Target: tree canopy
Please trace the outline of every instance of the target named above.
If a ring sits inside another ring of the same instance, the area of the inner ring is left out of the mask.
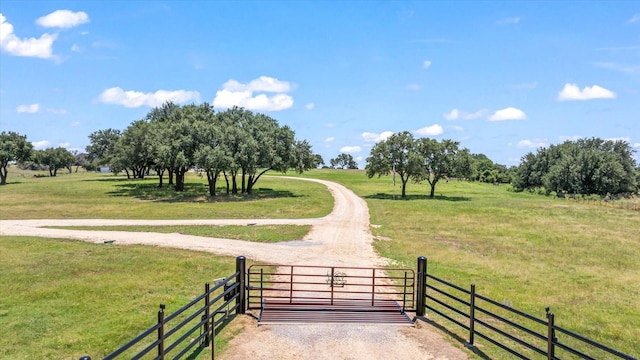
[[[346,169],[358,169],[358,165],[351,154],[341,153],[335,158],[330,159],[330,163],[332,168]]]
[[[603,140],[598,138],[592,138],[573,141],[567,141],[561,144],[539,149],[536,154],[528,153],[523,157],[514,177],[513,187],[518,191],[544,188],[547,193],[553,192],[570,194],[601,195],[634,192],[638,190],[638,186],[635,161],[633,157],[634,151],[626,141]]]
[[[415,139],[411,133],[406,131],[394,134],[385,140],[376,144],[372,149],[365,168],[369,178],[376,175],[380,176],[393,174],[395,183],[396,174],[400,178],[402,189],[401,196],[406,198],[406,186],[410,178],[419,181],[426,180],[430,185],[430,197],[434,197],[436,184],[443,178],[453,176],[468,177],[471,172],[472,166],[471,157],[467,149],[458,149],[459,143],[446,139],[439,142],[433,139],[425,138]]]
[[[26,140],[26,135],[21,135],[15,132],[7,132],[3,131],[0,135],[0,185],[5,185],[7,180],[8,172],[7,168],[9,163],[14,161],[19,162],[29,160],[32,154],[33,149],[33,145]]]
[[[209,103],[180,106],[169,102],[150,111],[144,119],[135,121],[123,131],[108,129],[95,132],[90,135],[91,144],[86,151],[102,163],[109,164],[114,172],[124,171],[135,178],[145,176],[152,168],[159,176],[159,186],[163,186],[163,176],[166,170],[169,176],[169,184],[173,184],[176,191],[184,191],[184,174],[191,169],[196,169],[207,175],[210,196],[215,196],[218,178],[222,174],[225,180],[228,193],[251,193],[258,179],[269,170],[284,172],[291,168],[301,172],[317,166],[317,159],[307,141],[296,140],[294,131],[287,126],[280,126],[276,120],[266,115],[252,112],[242,108],[235,107],[216,113]]]

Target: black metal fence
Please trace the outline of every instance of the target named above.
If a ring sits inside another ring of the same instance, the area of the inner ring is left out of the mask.
[[[525,359],[536,358],[561,359],[615,359],[638,360],[633,357],[564,328],[555,324],[555,315],[546,308],[546,319],[541,319],[513,308],[505,298],[502,303],[476,293],[475,284],[466,289],[429,274],[427,270],[427,259],[419,256],[417,272],[417,316],[424,316],[427,309],[468,331],[468,345],[473,348],[476,336],[508,352],[516,358]]]
[[[246,261],[244,256],[236,257],[236,272],[218,282],[212,287],[206,282],[204,293],[171,314],[165,316],[165,305],[161,304],[157,316],[157,323],[126,344],[105,357],[106,360],[118,358],[137,359],[143,358],[164,359],[179,359],[187,355],[192,356],[207,347],[211,346],[211,358],[214,359],[214,352],[215,336],[218,329],[235,314],[244,314],[246,309],[245,284]]]

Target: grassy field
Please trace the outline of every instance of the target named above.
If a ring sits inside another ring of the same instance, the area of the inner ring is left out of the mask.
[[[390,177],[367,179],[363,172],[315,171],[304,175],[343,183],[366,200],[369,206],[372,224],[381,225],[372,229],[373,233],[386,239],[375,242],[375,246],[380,254],[393,260],[397,266],[415,267],[417,255],[428,257],[428,272],[464,287],[475,282],[478,293],[499,301],[509,303],[515,308],[543,318],[545,306],[550,306],[556,317],[556,324],[636,356],[640,356],[640,231],[640,212],[508,191],[508,186],[454,181],[438,183],[435,199],[428,198],[428,185],[408,184],[407,199],[399,199],[400,189],[393,186]],[[464,339],[465,332],[459,332]]]
[[[212,218],[300,218],[324,216],[332,210],[332,197],[321,184],[284,179],[265,177],[260,179],[253,194],[249,196],[221,196],[213,198],[208,197],[207,181],[192,173],[187,174],[184,193],[177,193],[169,186],[158,189],[156,176],[141,180],[129,180],[124,176],[114,176],[110,174],[61,173],[55,178],[46,177],[36,178],[27,176],[15,167],[10,167],[8,180],[9,185],[0,187],[0,195],[3,207],[8,210],[0,212],[0,219],[83,218],[169,219]],[[225,188],[218,188],[219,193],[224,194]]]
[[[2,292],[0,299],[0,320],[4,336],[0,337],[1,359],[78,359],[83,355],[90,355],[95,359],[100,358],[126,343],[155,323],[159,303],[166,303],[167,313],[173,312],[203,292],[205,282],[232,274],[235,270],[235,259],[197,252],[164,248],[137,246],[118,246],[51,239],[20,237],[0,237],[0,285]],[[217,351],[222,351],[233,332],[224,331],[216,340]]]
[[[139,232],[172,233],[206,237],[229,239],[271,243],[295,240],[301,240],[310,230],[312,226],[286,225],[271,225],[251,226],[229,225],[231,226],[181,225],[174,226],[65,226],[53,226],[47,228],[58,228],[76,230],[95,230],[116,231]]]
[[[543,318],[546,305],[556,314],[556,324],[638,357],[640,353],[640,259],[640,212],[508,191],[508,187],[454,181],[438,183],[435,200],[428,198],[428,185],[409,184],[406,199],[400,199],[400,188],[392,186],[390,177],[368,179],[362,171],[316,170],[302,176],[329,180],[344,184],[366,200],[369,205],[374,234],[382,238],[374,244],[380,254],[393,260],[393,266],[415,267],[417,256],[424,255],[429,259],[429,272],[464,287],[475,282],[479,294],[512,304],[515,308]],[[326,215],[332,207],[331,197],[320,184],[273,178],[260,179],[256,195],[249,197],[223,197],[213,200],[206,198],[206,181],[194,176],[187,180],[187,194],[175,195],[169,190],[155,189],[155,179],[131,181],[110,175],[84,175],[68,174],[55,179],[45,178],[13,177],[10,170],[8,182],[15,182],[0,189],[3,206],[2,219],[40,218],[203,218],[312,217]],[[58,241],[26,241],[48,244],[40,251],[56,254]],[[14,310],[2,300],[0,314],[4,320]],[[504,358],[504,351],[487,348],[481,349],[494,358]],[[51,269],[33,265],[40,277],[46,278]],[[4,253],[17,239],[4,239],[0,250]],[[2,277],[3,284],[18,286],[10,277]],[[49,304],[41,300],[32,306],[45,309]],[[151,270],[144,283],[152,283],[155,275]],[[202,254],[185,252],[178,257],[200,256]],[[149,248],[149,253],[156,251],[174,253],[170,250]],[[69,271],[62,265],[59,274]],[[455,332],[455,326],[442,322]],[[24,314],[16,318],[31,319]],[[91,348],[103,349],[98,343]],[[91,246],[69,242],[75,246]],[[84,314],[85,319],[96,317]]]

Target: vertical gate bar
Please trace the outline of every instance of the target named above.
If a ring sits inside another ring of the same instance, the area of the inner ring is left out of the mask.
[[[554,318],[554,314],[550,312],[548,307],[546,308],[548,323],[548,335],[547,339],[548,343],[547,356],[548,360],[555,359],[555,345],[554,343],[555,339]]]
[[[260,306],[262,306],[264,301],[263,297],[264,279],[263,281],[264,276],[263,274],[264,270],[262,267],[260,270]]]
[[[375,304],[375,286],[376,276],[375,272],[376,270],[374,267],[372,270],[372,293],[371,306],[374,306]]]
[[[470,313],[469,322],[470,320],[469,328],[470,332],[469,337],[469,344],[472,345],[474,344],[475,324],[475,299],[476,289],[475,284],[471,284],[470,299]]]
[[[204,332],[204,347],[210,346],[209,345],[209,327],[210,305],[210,283],[206,282],[208,283],[205,283],[205,312],[204,317],[205,315]]]
[[[165,304],[160,304],[160,309],[158,312],[158,324],[159,324],[157,336],[159,342],[158,343],[158,348],[157,346],[158,354],[158,359],[163,360],[164,358],[164,314]]]
[[[292,304],[293,292],[293,284],[294,278],[293,280],[294,272],[294,268],[292,264],[290,267],[290,304]]]
[[[332,306],[334,303],[334,280],[335,268],[333,267],[331,267],[331,271],[330,286],[330,295],[331,297],[330,302]]]
[[[236,314],[245,314],[246,310],[245,286],[246,266],[246,258],[243,256],[238,256],[236,259],[236,271],[238,274],[236,280],[238,284],[238,297],[236,303],[238,306],[236,310]]]
[[[427,261],[426,257],[420,256],[417,260],[417,276],[418,286],[416,290],[416,298],[417,296],[416,305],[416,316],[425,316],[425,305],[426,285],[426,281]]]
[[[404,273],[404,277],[403,296],[403,302],[402,311],[400,311],[404,314],[406,306],[407,285],[407,271],[405,271]]]

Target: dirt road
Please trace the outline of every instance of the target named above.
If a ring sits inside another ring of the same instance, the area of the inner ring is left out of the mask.
[[[74,239],[98,243],[114,240],[117,245],[142,244],[180,248],[234,256],[243,255],[249,258],[272,263],[359,266],[364,267],[383,266],[386,262],[373,251],[368,208],[366,202],[342,185],[327,181],[312,179],[304,179],[325,184],[334,198],[334,207],[331,213],[323,218],[297,219],[189,220],[112,220],[106,219],[0,220],[0,235],[16,235]],[[467,353],[445,341],[430,326],[422,324],[415,327],[400,327],[384,325],[274,325],[257,327],[254,321],[245,318],[240,320],[245,324],[245,330],[232,341],[224,359],[453,359],[469,359]],[[240,225],[289,224],[312,225],[312,229],[304,239],[274,244],[208,238],[178,234],[136,233],[117,231],[102,231],[47,229],[43,226],[150,225]]]

